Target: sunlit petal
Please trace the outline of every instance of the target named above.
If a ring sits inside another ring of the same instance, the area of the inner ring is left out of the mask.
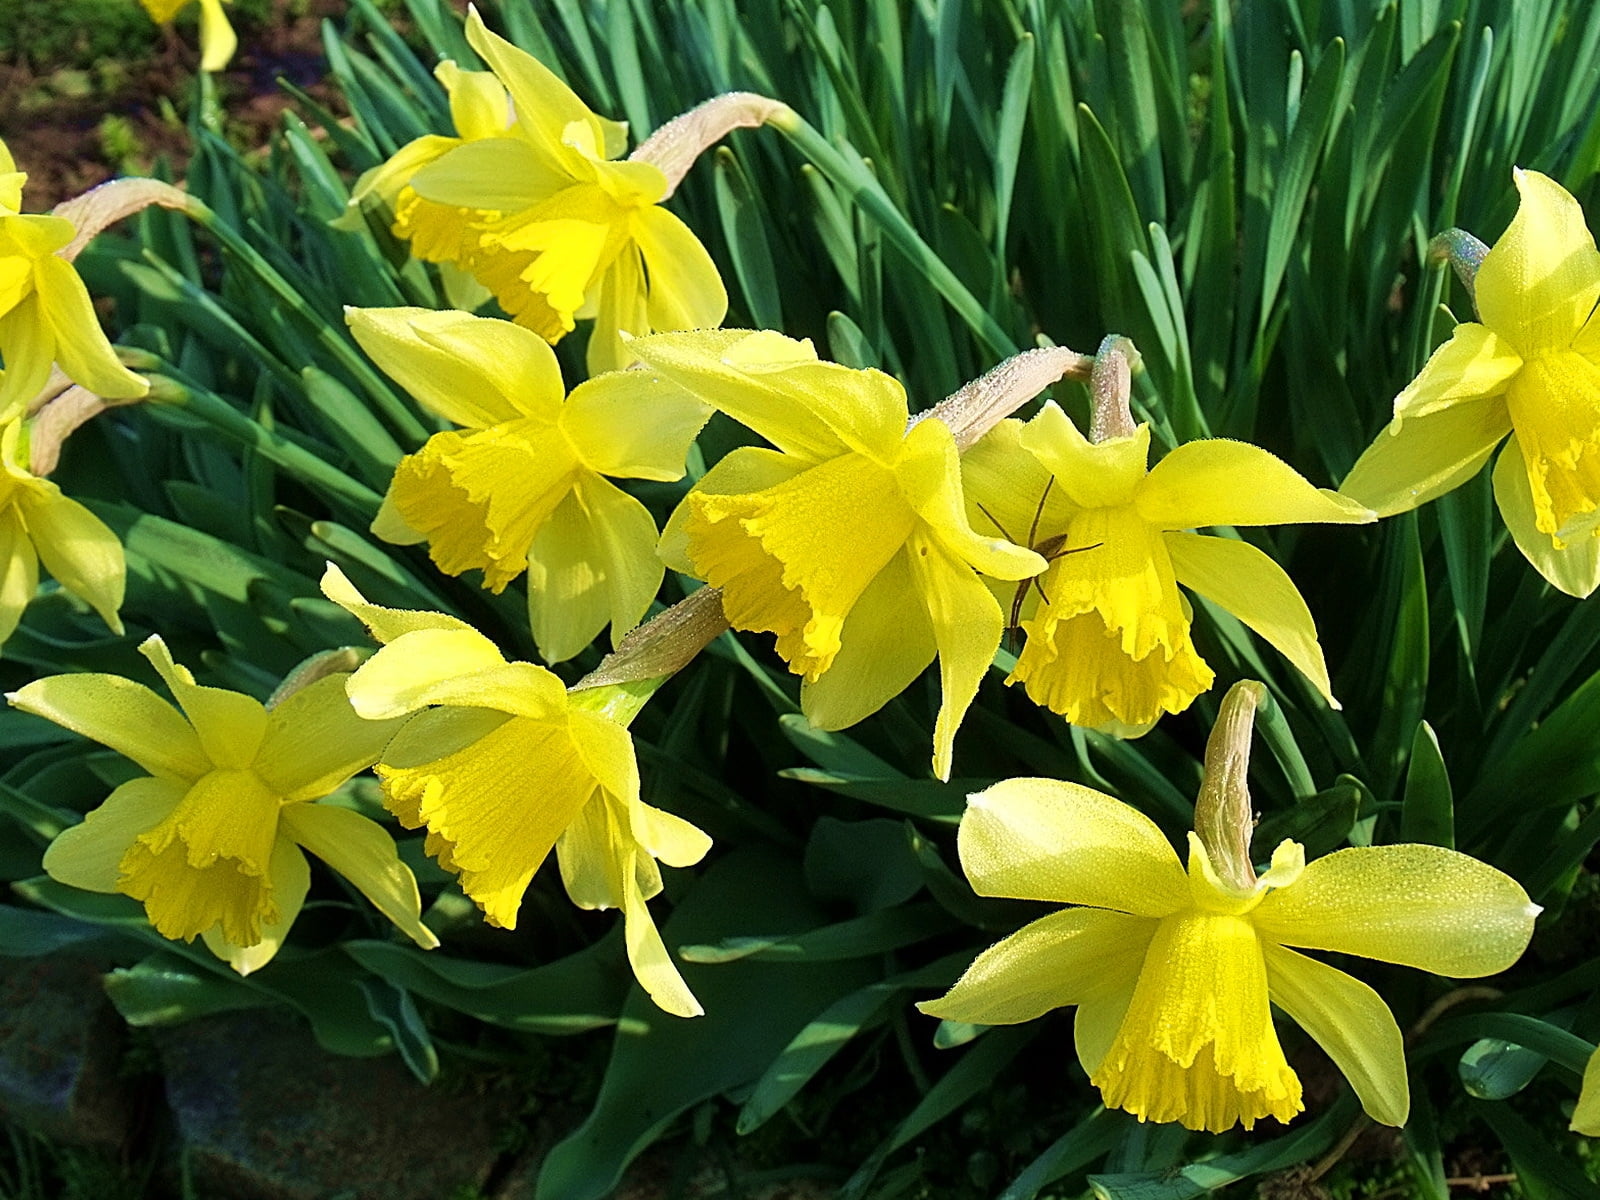
[[[1386,427],[1356,462],[1339,490],[1384,517],[1412,510],[1460,486],[1477,473],[1512,426],[1502,398],[1463,401],[1420,417],[1408,417]]]
[[[185,795],[185,786],[170,780],[140,777],[119,786],[79,824],[61,831],[46,850],[43,859],[43,868],[53,879],[70,886],[104,894],[119,891],[121,860],[137,837],[164,821]]]
[[[1410,1103],[1402,1034],[1389,1008],[1373,989],[1341,971],[1289,950],[1268,944],[1264,948],[1269,990],[1272,1000],[1315,1039],[1353,1086],[1367,1114],[1380,1123],[1397,1127],[1405,1125]]]
[[[420,898],[413,873],[401,862],[393,839],[375,822],[352,811],[331,805],[310,803],[286,805],[281,820],[287,834],[355,886],[382,913],[425,950],[439,945],[437,937],[420,921]]]
[[[1143,917],[1164,917],[1189,905],[1189,886],[1177,853],[1153,822],[1133,807],[1081,785],[1046,779],[1007,779],[971,796],[959,829],[958,847],[964,871],[979,895],[1050,901],[1112,909]]]
[[[1337,493],[1319,489],[1277,457],[1251,444],[1216,438],[1180,445],[1156,464],[1136,490],[1136,508],[1148,523],[1169,531],[1224,525],[1243,526],[1297,523],[1368,523],[1374,516],[1363,506]]]
[[[1494,492],[1497,506],[1518,550],[1551,585],[1572,596],[1584,599],[1600,587],[1600,537],[1586,533],[1570,543],[1560,544],[1551,536],[1540,531],[1523,456],[1514,435],[1497,460],[1493,474]]]
[[[1269,892],[1252,914],[1255,925],[1270,939],[1284,945],[1354,954],[1463,979],[1505,971],[1527,947],[1537,909],[1517,882],[1500,871],[1456,851],[1429,845],[1391,845],[1341,850],[1309,863],[1294,885]]]

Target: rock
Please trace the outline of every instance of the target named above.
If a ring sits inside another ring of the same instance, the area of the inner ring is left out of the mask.
[[[256,1011],[212,1016],[157,1031],[156,1046],[163,1068],[167,1096],[193,1194],[244,1200],[441,1200],[482,1187],[497,1161],[497,1114],[439,1085],[424,1087],[393,1057],[361,1059],[335,1056],[318,1047],[307,1029],[285,1015]]]
[[[0,1116],[26,1126],[54,1142],[114,1152],[124,1143],[132,1111],[131,1092],[119,1071],[125,1034],[123,1023],[106,998],[102,985],[103,964],[83,959],[57,956],[33,959],[0,958]]]

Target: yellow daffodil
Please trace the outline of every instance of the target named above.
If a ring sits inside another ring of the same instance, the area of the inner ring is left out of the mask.
[[[201,69],[208,72],[220,71],[226,67],[237,47],[237,37],[222,7],[232,0],[200,0],[200,34],[202,54]],[[193,0],[140,0],[153,21],[163,24],[170,23]]]
[[[76,230],[70,219],[51,215],[28,215],[20,212],[25,173],[18,172],[6,146],[0,140],[0,361],[0,422],[20,416],[48,379],[56,362],[70,379],[103,398],[120,399],[140,397],[148,391],[148,383],[122,366],[100,326],[85,287],[73,266],[57,253],[72,243]]]
[[[1600,256],[1577,201],[1558,184],[1536,171],[1514,172],[1521,203],[1514,220],[1477,268],[1473,285],[1479,322],[1462,322],[1395,401],[1393,421],[1355,465],[1340,490],[1385,515],[1407,511],[1452,490],[1474,476],[1509,432],[1510,438],[1493,467],[1493,487],[1499,510],[1519,550],[1554,587],[1577,597],[1589,596],[1600,584],[1600,319],[1594,315],[1600,298]]]
[[[672,481],[683,476],[686,452],[711,410],[644,369],[610,373],[581,384],[565,399],[559,366],[549,346],[533,333],[506,321],[418,309],[352,309],[347,316],[356,338],[378,364],[429,410],[465,428],[435,435],[399,464],[373,531],[393,543],[428,542],[432,561],[448,575],[481,568],[484,586],[498,593],[526,569],[530,623],[541,654],[551,663],[566,660],[585,648],[609,621],[614,643],[638,623],[658,590],[665,570],[655,552],[657,525],[644,505],[606,477]]]
[[[673,866],[692,866],[708,851],[711,839],[685,820],[642,803],[635,754],[626,725],[643,701],[626,688],[598,688],[569,694],[558,678],[538,665],[505,661],[491,641],[461,621],[438,613],[391,610],[368,604],[345,577],[330,565],[322,586],[327,595],[360,619],[384,647],[349,679],[348,692],[357,712],[377,720],[415,714],[391,741],[378,768],[388,805],[406,827],[428,829],[426,848],[459,882],[493,925],[514,929],[523,892],[553,847],[568,896],[581,908],[623,910],[627,954],[637,979],[658,1006],[675,1015],[696,1016],[702,1011],[667,952],[645,902],[663,889],[658,860]]]
[[[0,427],[0,580],[0,645],[11,635],[37,589],[39,564],[41,560],[62,587],[90,605],[116,634],[123,632],[118,612],[124,596],[125,562],[122,546],[110,529],[81,504],[63,495],[56,484],[32,474],[27,467],[26,436],[22,420],[13,420]]]
[[[1091,443],[1052,401],[1031,422],[1003,421],[961,460],[974,523],[1031,541],[1051,564],[1027,591],[1020,609],[1026,640],[1009,682],[1022,681],[1030,698],[1076,724],[1137,734],[1168,712],[1180,712],[1211,686],[1213,674],[1190,640],[1191,614],[1179,583],[1221,606],[1284,654],[1332,704],[1329,678],[1310,612],[1288,575],[1262,551],[1242,541],[1192,532],[1203,527],[1370,521],[1374,515],[1360,505],[1310,483],[1272,454],[1248,444],[1219,439],[1181,445],[1149,469],[1149,426],[1126,423],[1127,433]]]
[[[430,949],[438,940],[419,920],[420,901],[415,881],[383,827],[349,809],[316,802],[372,764],[400,722],[362,720],[344,695],[348,673],[327,674],[268,708],[248,695],[196,684],[190,671],[175,663],[162,639],[154,635],[140,646],[177,701],[181,712],[144,685],[118,676],[74,673],[39,679],[7,697],[15,707],[49,719],[124,754],[149,773],[121,785],[79,825],[58,834],[44,856],[45,871],[62,883],[96,892],[120,892],[142,902],[152,925],[167,938],[191,940],[199,934],[210,949],[242,975],[257,970],[275,956],[301,907],[310,882],[305,849],[339,872],[417,944]]]
[[[368,196],[393,197],[394,234],[411,242],[414,254],[429,261],[455,263],[489,289],[516,321],[553,343],[574,329],[578,317],[595,319],[587,357],[592,375],[629,364],[620,335],[717,326],[726,314],[727,298],[718,271],[701,243],[682,221],[659,205],[669,191],[668,177],[653,163],[615,159],[625,147],[626,127],[599,117],[545,66],[486,28],[475,10],[468,10],[467,40],[492,68],[493,76],[452,70],[441,77],[450,91],[457,138],[425,137],[409,144],[358,184],[352,203],[361,204]]]
[[[720,587],[726,616],[733,628],[776,633],[778,653],[803,680],[800,699],[806,716],[820,729],[842,729],[874,713],[939,658],[943,695],[934,738],[934,771],[949,778],[953,737],[999,644],[1005,619],[977,572],[1012,581],[1038,573],[1044,562],[1029,550],[972,531],[964,511],[957,448],[949,427],[933,418],[907,426],[907,397],[900,383],[887,375],[818,360],[811,344],[772,332],[716,331],[661,335],[631,343],[644,364],[765,437],[777,449],[739,448],[722,459],[694,486],[663,532],[661,554],[670,566]]]
[[[1460,978],[1493,974],[1515,963],[1530,939],[1537,908],[1512,878],[1463,854],[1426,844],[1347,848],[1307,864],[1302,846],[1286,839],[1273,851],[1270,869],[1257,878],[1246,850],[1251,825],[1248,797],[1242,794],[1250,719],[1238,720],[1232,691],[1207,754],[1206,782],[1188,845],[1188,871],[1154,822],[1126,804],[1084,786],[1045,779],[1009,779],[971,797],[957,836],[963,868],[978,894],[1073,905],[1040,918],[981,953],[947,995],[918,1007],[944,1019],[988,1025],[1028,1021],[1055,1007],[1074,1004],[1077,1055],[1107,1104],[1150,1120],[1219,1132],[1269,1115],[1286,1122],[1302,1109],[1301,1088],[1274,1031],[1269,1005],[1275,1005],[1307,1031],[1349,1079],[1368,1114],[1385,1125],[1403,1125],[1410,1107],[1401,1032],[1383,1000],[1367,985],[1290,947],[1358,955]]]
[[[1600,1049],[1590,1056],[1584,1072],[1580,1094],[1569,1125],[1572,1131],[1591,1137],[1600,1137]]]

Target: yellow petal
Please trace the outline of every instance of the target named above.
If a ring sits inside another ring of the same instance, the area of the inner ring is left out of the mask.
[[[525,291],[541,298],[558,319],[563,332],[574,329],[576,314],[585,307],[602,272],[628,247],[627,214],[604,190],[590,184],[567,187],[542,203],[485,228],[484,256],[473,264],[473,272],[523,324],[521,292]],[[540,334],[555,341],[561,333],[535,326]],[[510,252],[503,262],[496,261],[502,251]]]
[[[689,867],[701,861],[714,843],[709,836],[684,818],[642,803],[631,806],[633,834],[642,848],[653,858],[674,867]]]
[[[200,36],[202,51],[201,70],[209,72],[221,71],[227,66],[237,48],[237,37],[223,10],[221,0],[200,0]]]
[[[267,729],[253,767],[258,776],[287,801],[315,800],[327,795],[357,773],[373,765],[403,720],[370,720],[357,716],[346,693],[347,673],[337,673],[324,677],[292,694],[269,712]]]
[[[568,732],[588,772],[603,789],[631,812],[638,801],[640,792],[640,779],[631,735],[626,728],[607,717],[578,707],[573,707],[569,714]]]
[[[561,412],[559,422],[585,468],[609,477],[675,481],[684,475],[686,454],[712,411],[702,402],[649,370],[617,371],[591,379],[573,390]]]
[[[715,464],[694,486],[693,492],[711,495],[738,495],[765,491],[795,477],[807,468],[808,464],[789,455],[759,447],[740,447],[731,451]],[[657,551],[664,563],[675,571],[697,577],[695,568],[690,560],[686,528],[693,508],[686,500],[675,508],[663,529]]]
[[[567,661],[589,646],[610,618],[605,570],[594,552],[597,530],[574,488],[543,523],[528,553],[527,594],[530,629],[542,659],[552,664]],[[645,543],[647,550],[653,546],[654,524],[647,511],[643,515],[649,530]],[[664,570],[654,562],[657,587]],[[648,607],[650,596],[646,596],[639,612]]]
[[[1041,917],[982,952],[943,997],[917,1004],[919,1011],[948,1020],[985,1025],[1013,1024],[1031,1020],[1054,1008],[1077,1004],[1102,987],[1107,974],[1136,976],[1156,927],[1155,921],[1101,910],[1072,908]]]
[[[1289,576],[1266,553],[1244,542],[1225,538],[1186,533],[1167,534],[1165,540],[1179,582],[1209,599],[1234,616],[1279,651],[1316,687],[1333,708],[1340,707],[1331,692],[1331,684],[1311,613]]]
[[[301,909],[310,883],[309,867],[302,852],[290,839],[280,836],[274,848],[270,871],[276,916],[262,922],[259,940],[251,945],[241,945],[230,942],[219,925],[203,932],[202,937],[208,948],[241,975],[248,975],[266,965],[276,955]]]
[[[639,624],[659,590],[664,574],[663,564],[654,552],[658,536],[654,518],[640,501],[596,475],[580,479],[576,493],[592,531],[591,549],[603,579],[612,646]]]
[[[392,609],[372,604],[366,600],[339,568],[330,562],[321,581],[321,589],[325,596],[360,620],[377,642],[388,643],[409,632],[428,629],[454,630],[474,632],[468,624],[456,618],[436,612]]]
[[[267,714],[260,702],[251,697],[230,690],[196,685],[188,669],[175,663],[160,635],[151,635],[138,649],[160,674],[191,723],[208,759],[218,767],[234,769],[248,768],[254,761],[267,728]]]
[[[643,334],[653,331],[710,328],[721,324],[727,312],[728,297],[719,273],[707,250],[683,221],[663,208],[651,206],[635,211],[631,230],[640,250],[648,282],[648,327],[628,332]]]
[[[1460,978],[1480,977],[1508,969],[1521,955],[1529,941],[1538,909],[1515,880],[1494,868],[1453,850],[1427,845],[1392,845],[1344,849],[1309,863],[1294,885],[1269,891],[1250,917],[1265,936],[1283,945],[1353,954]]]
[[[629,350],[653,369],[759,434],[779,449],[816,462],[853,450],[886,460],[898,454],[908,413],[904,389],[895,379],[875,370],[858,370],[818,360],[810,342],[793,340],[771,331],[706,330],[687,333],[660,334],[630,343]]]
[[[1169,531],[1222,525],[1249,526],[1300,523],[1366,523],[1375,516],[1362,505],[1328,490],[1315,488],[1302,476],[1272,454],[1251,444],[1221,439],[1188,442],[1165,456],[1136,488],[1136,508],[1148,523]]]
[[[126,568],[123,549],[115,534],[83,505],[60,494],[53,486],[47,491],[41,490],[27,494],[24,510],[34,545],[42,563],[65,589],[91,605],[115,634],[124,631],[118,613],[124,594]]]
[[[1142,917],[1164,917],[1189,904],[1189,883],[1175,851],[1153,822],[1133,807],[1081,785],[1046,779],[1011,779],[971,796],[958,833],[958,848],[965,875],[979,895],[1040,900],[1118,910]]]
[[[468,43],[481,55],[510,94],[519,134],[553,158],[564,159],[572,155],[563,139],[568,125],[575,123],[592,129],[595,142],[603,146],[605,132],[587,106],[555,75],[530,55],[487,29],[475,10],[469,9],[466,25]]]
[[[586,365],[591,378],[617,373],[635,364],[634,337],[649,330],[648,292],[641,255],[636,243],[625,244],[598,278],[590,299],[595,313],[586,355]],[[624,341],[624,331],[628,332],[630,340]]]
[[[976,570],[994,578],[1013,581],[1031,577],[1045,570],[1045,559],[1028,549],[1011,543],[1007,538],[976,532],[968,523],[958,451],[947,426],[935,418],[918,422],[908,432],[894,473],[908,502],[948,552]]]
[[[950,779],[954,737],[999,647],[1006,621],[993,595],[966,564],[949,553],[938,540],[915,536],[906,548],[918,599],[925,610],[937,651],[941,685],[941,701],[934,728],[933,773],[940,780]]]
[[[1552,353],[1527,363],[1512,382],[1505,401],[1527,473],[1538,531],[1565,540],[1588,534],[1600,523],[1600,366],[1576,353]]]
[[[420,921],[420,898],[413,872],[400,861],[394,840],[377,823],[350,810],[330,805],[308,803],[286,805],[281,822],[288,836],[323,861],[357,888],[375,907],[424,950],[438,946],[438,938]]]
[[[1516,217],[1485,258],[1475,277],[1475,299],[1484,324],[1511,343],[1524,358],[1567,348],[1589,317],[1600,291],[1600,258],[1578,202],[1556,182],[1535,171],[1515,170],[1514,177],[1521,199]]]
[[[636,978],[656,1005],[670,1014],[686,1018],[702,1015],[704,1010],[689,988],[664,944],[646,905],[645,898],[636,887],[628,887],[624,893],[624,935],[629,961]]]
[[[195,783],[164,821],[136,838],[121,861],[119,890],[144,903],[149,920],[164,937],[189,940],[219,924],[222,937],[238,946],[252,946],[261,940],[263,927],[280,921],[282,915],[269,872],[278,838],[279,798],[266,789],[256,775],[246,770],[215,770]]]
[[[361,232],[367,227],[360,210],[367,203],[377,201],[393,209],[409,186],[409,179],[423,166],[460,144],[460,139],[435,135],[426,135],[415,139],[403,146],[384,163],[363,173],[353,188],[346,212],[329,224],[353,232]]]
[[[1397,420],[1385,428],[1355,464],[1341,485],[1340,491],[1384,517],[1411,510],[1457,488],[1477,473],[1511,426],[1503,399],[1468,400],[1423,416]]]
[[[161,823],[183,799],[186,790],[182,783],[142,776],[118,786],[99,807],[89,812],[81,823],[63,830],[50,844],[43,857],[43,868],[55,881],[93,892],[112,893],[119,891],[121,860],[137,837]]]
[[[40,302],[37,294],[31,294],[8,312],[0,312],[0,355],[6,366],[0,374],[0,421],[9,421],[22,415],[30,403],[46,384],[56,357],[57,347],[54,333],[40,314]]]
[[[154,776],[190,783],[212,767],[193,728],[173,706],[145,686],[118,676],[85,673],[53,676],[35,681],[7,697],[14,707],[45,718],[121,753]]]
[[[1041,463],[1021,445],[1022,422],[1006,418],[960,456],[962,480],[971,525],[986,534],[996,534],[1017,545],[1030,546],[1039,540],[1040,529],[1063,530],[1069,523],[1071,503]]]
[[[840,730],[865,719],[910,685],[934,659],[937,648],[926,610],[917,600],[916,582],[907,551],[901,551],[874,578],[851,609],[840,634],[840,650],[825,673],[814,681],[801,684],[801,707],[810,722],[821,730]]]
[[[404,822],[413,812],[428,829],[430,854],[442,848],[441,865],[459,872],[462,889],[482,908],[490,924],[514,929],[521,897],[536,870],[597,787],[564,723],[516,716],[465,747],[436,758],[437,740],[431,734],[435,723],[411,722],[393,740],[378,771],[393,807]]]
[[[1574,1110],[1569,1127],[1572,1131],[1590,1137],[1600,1137],[1600,1050],[1597,1050],[1590,1058],[1585,1068],[1580,1095]]]
[[[461,69],[453,60],[445,60],[435,67],[434,74],[448,94],[453,125],[460,137],[471,140],[499,136],[513,123],[514,115],[510,99],[504,87],[490,71]]]
[[[1524,361],[1511,345],[1486,326],[1474,322],[1455,325],[1452,337],[1434,351],[1421,371],[1395,399],[1394,414],[1403,422],[1430,415],[1471,402],[1503,395]]]
[[[1368,1115],[1382,1124],[1403,1127],[1409,1114],[1409,1094],[1402,1034],[1389,1008],[1372,988],[1340,971],[1295,952],[1269,944],[1264,946],[1269,991],[1272,1000],[1313,1037],[1351,1083]]]
[[[1020,444],[1056,477],[1056,486],[1072,503],[1087,509],[1131,504],[1137,487],[1147,474],[1150,433],[1147,425],[1141,425],[1131,437],[1114,438],[1098,444],[1090,443],[1054,401],[1048,401],[1020,433]]]
[[[473,630],[420,630],[395,640],[365,662],[347,681],[347,692],[356,713],[372,721],[406,714],[430,705],[456,705],[487,708],[533,716],[551,716],[565,711],[565,691],[561,681],[542,668],[528,663],[506,663],[490,640]]]
[[[73,266],[53,254],[35,263],[35,281],[40,317],[49,327],[56,341],[55,358],[69,378],[99,396],[110,399],[130,399],[144,396],[149,390],[148,382],[121,365],[99,324],[86,289]]]
[[[1286,1061],[1272,1025],[1265,964],[1260,943],[1247,920],[1227,915],[1188,913],[1161,921],[1149,946],[1143,970],[1115,1040],[1091,1077],[1109,1107],[1123,1108],[1144,1121],[1178,1121],[1188,1128],[1224,1132],[1240,1121],[1248,1128],[1265,1115],[1286,1123],[1302,1109],[1300,1083]]]
[[[462,142],[417,171],[409,182],[419,196],[431,203],[453,208],[513,213],[539,205],[562,187],[570,186],[573,178],[526,141],[516,137],[495,136]]]
[[[460,426],[483,428],[523,416],[554,422],[565,394],[560,369],[548,344],[537,335],[512,323],[455,312],[435,312],[418,308],[346,309],[346,320],[358,343],[389,376],[432,412]]]
[[[1212,684],[1213,674],[1192,643],[1189,616],[1178,593],[1175,573],[1164,536],[1128,506],[1083,510],[1061,535],[1061,548],[1034,590],[1047,598],[1022,623],[1027,639],[1010,680],[1025,683],[1029,697],[1075,724],[1096,727],[1112,724],[1132,727],[1149,726],[1164,712],[1180,712]]]
[[[1514,435],[1497,460],[1493,475],[1494,494],[1499,511],[1519,551],[1551,585],[1568,594],[1581,599],[1591,595],[1600,585],[1600,538],[1588,533],[1571,543],[1561,544],[1539,529],[1523,456]]]
[[[38,588],[38,559],[32,543],[17,513],[13,511],[0,511],[0,593],[0,644],[4,643],[16,629],[27,605],[33,600]]]
[[[868,584],[906,542],[916,522],[892,472],[862,455],[848,454],[826,462],[762,492],[735,496],[692,492],[685,503],[691,507],[684,527],[696,575],[723,589],[723,606],[733,628],[776,633],[778,651],[794,672],[815,681],[838,654],[843,621]]]

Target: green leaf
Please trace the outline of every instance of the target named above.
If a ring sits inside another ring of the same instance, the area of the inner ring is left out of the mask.
[[[637,987],[629,997],[594,1108],[584,1124],[550,1150],[540,1171],[537,1187],[541,1200],[596,1200],[611,1193],[627,1164],[689,1107],[758,1078],[804,1026],[838,999],[866,984],[866,963],[819,965],[742,961],[713,966],[684,964],[683,976],[706,1010],[706,1016],[687,1021],[660,1012]],[[819,924],[794,864],[769,853],[750,849],[736,851],[712,866],[677,907],[661,932],[669,948],[684,943],[710,943],[748,929],[798,933]]]
[[[1426,721],[1421,721],[1413,740],[1407,771],[1401,818],[1401,836],[1404,841],[1454,848],[1454,809],[1449,775],[1434,731]]]
[[[392,942],[369,940],[346,941],[340,949],[363,967],[415,996],[493,1025],[521,1031],[549,1034],[571,1034],[616,1024],[629,978],[618,935],[613,934],[574,954],[537,967],[525,968],[455,958]]]

